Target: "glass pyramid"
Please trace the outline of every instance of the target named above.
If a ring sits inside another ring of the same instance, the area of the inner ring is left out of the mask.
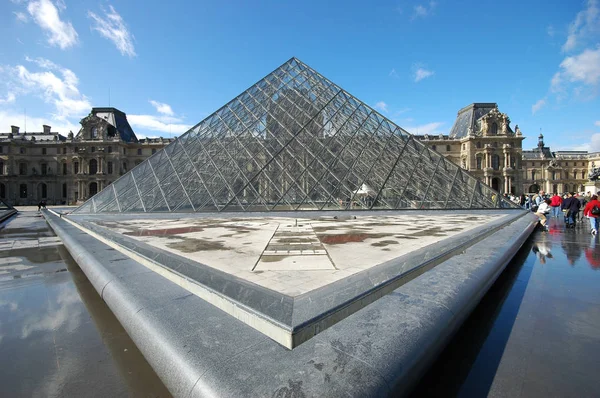
[[[296,58],[292,58],[167,146],[140,164],[78,208],[75,213],[140,212],[262,211],[378,209],[447,209],[517,207],[465,171],[415,139],[407,132]]]

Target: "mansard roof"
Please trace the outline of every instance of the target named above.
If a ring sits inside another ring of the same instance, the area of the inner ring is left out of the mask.
[[[492,112],[504,117],[507,115],[498,112],[498,105],[495,103],[473,103],[459,110],[456,120],[450,132],[449,137],[453,139],[458,139],[466,137],[469,135],[481,135],[481,119]],[[514,134],[514,133],[509,124],[507,130],[508,134]]]
[[[82,126],[75,139],[86,139],[89,135],[90,126],[97,124],[98,120],[102,120],[107,124],[109,133],[114,136],[118,135],[121,140],[125,142],[138,142],[138,139],[128,121],[125,113],[118,109],[113,107],[93,107],[88,117],[83,118],[80,122]]]

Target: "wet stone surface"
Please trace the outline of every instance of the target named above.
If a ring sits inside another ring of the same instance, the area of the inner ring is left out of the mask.
[[[37,212],[23,212],[8,221],[0,231],[0,242],[38,242],[36,247],[0,250],[0,397],[80,397],[87,396],[110,397],[132,396],[153,397],[170,397],[169,393],[153,371],[117,320],[61,243],[46,245],[39,244],[45,239],[49,242],[55,239],[54,234]]]
[[[155,219],[144,219],[132,214],[131,218],[91,220],[93,224],[156,248],[169,252],[291,297],[301,295],[372,268],[418,249],[440,243],[457,235],[507,217],[503,212],[483,212],[475,215],[454,213],[444,214],[436,213],[418,214],[412,213],[350,216],[338,215],[331,217],[277,217],[270,214],[264,216],[223,218],[183,217],[174,214]]]
[[[588,222],[584,220],[574,229],[567,229],[561,219],[549,219],[549,232],[536,231],[502,274],[413,393],[413,397],[447,397],[451,396],[470,397],[587,397],[598,396],[598,371],[600,364],[600,237],[591,235]]]

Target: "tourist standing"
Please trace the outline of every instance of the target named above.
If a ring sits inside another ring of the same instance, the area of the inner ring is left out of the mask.
[[[579,211],[581,205],[578,199],[574,197],[574,193],[567,193],[567,198],[563,202],[561,207],[564,212],[565,210],[566,228],[575,228],[576,216]]]
[[[550,205],[552,209],[552,217],[558,218],[561,212],[561,207],[563,200],[556,192],[552,196]]]
[[[534,201],[536,206],[537,204],[538,208],[544,201],[545,200],[544,195],[545,194],[543,190],[540,190],[538,194],[534,196]]]
[[[597,195],[593,195],[588,203],[584,209],[584,216],[588,217],[590,221],[591,227],[591,233],[595,236],[600,228],[599,223],[600,225],[600,202]]]

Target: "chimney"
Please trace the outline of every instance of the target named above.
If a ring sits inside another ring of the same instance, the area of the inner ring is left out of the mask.
[[[19,134],[19,129],[21,129],[17,126],[11,126],[11,133],[14,134]]]
[[[51,130],[51,126],[47,125],[43,125],[43,133],[46,134],[50,134]]]

